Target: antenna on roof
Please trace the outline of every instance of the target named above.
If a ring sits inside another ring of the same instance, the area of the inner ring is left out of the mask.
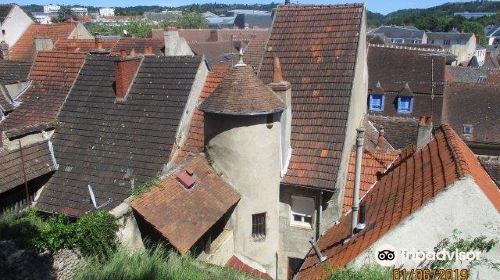
[[[97,210],[101,208],[106,206],[112,202],[112,199],[110,198],[109,197],[108,201],[98,206],[97,205],[96,199],[93,191],[91,186],[89,185],[88,184],[88,189],[92,203],[95,209]]]

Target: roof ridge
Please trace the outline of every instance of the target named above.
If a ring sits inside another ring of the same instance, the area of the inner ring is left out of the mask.
[[[457,176],[460,178],[464,177],[468,169],[468,165],[463,154],[461,152],[456,146],[459,143],[456,143],[457,139],[455,138],[456,134],[451,128],[448,124],[443,124],[435,130],[438,131],[438,130],[442,132],[445,140],[448,146],[451,155],[455,164]]]

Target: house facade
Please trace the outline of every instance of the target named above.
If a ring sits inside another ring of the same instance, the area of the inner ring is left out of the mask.
[[[389,42],[393,44],[427,44],[428,42],[427,34],[422,30],[417,29],[416,27],[410,26],[381,26],[372,30],[368,34],[371,36],[379,35],[386,39]]]
[[[33,22],[33,21],[18,5],[12,4],[5,4],[0,6],[0,27],[1,31],[0,38],[0,42],[5,42],[8,46],[12,47]]]
[[[477,40],[476,36],[472,33],[445,32],[427,32],[428,39],[428,43],[432,45],[436,45],[440,46],[451,53],[456,56],[456,64],[468,63],[475,53],[477,45]]]

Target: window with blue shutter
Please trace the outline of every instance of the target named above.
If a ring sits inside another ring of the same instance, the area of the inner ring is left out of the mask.
[[[400,113],[411,113],[412,111],[412,109],[413,97],[409,96],[402,96],[398,97],[398,106],[397,111]]]
[[[372,111],[383,111],[384,103],[384,98],[382,94],[370,94],[369,97],[369,110]]]

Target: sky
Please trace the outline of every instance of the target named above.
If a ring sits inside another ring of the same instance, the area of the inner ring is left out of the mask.
[[[266,4],[272,2],[273,0],[254,0],[247,1],[243,0],[157,0],[143,0],[139,1],[135,0],[46,0],[39,1],[35,0],[0,0],[0,3],[9,3],[16,2],[21,5],[32,4],[36,4],[43,5],[53,3],[69,5],[81,5],[101,7],[112,6],[122,7],[127,6],[146,5],[177,6],[195,3],[201,4],[204,3],[214,3],[212,2],[230,4],[235,3],[256,4],[254,3]],[[426,8],[442,4],[448,2],[466,2],[472,0],[391,0],[365,0],[368,10],[385,14],[401,9],[416,8]],[[364,2],[361,0],[356,1],[354,0],[291,0],[291,3],[310,4],[330,4],[356,2]],[[281,2],[278,0],[273,1],[276,2]]]

